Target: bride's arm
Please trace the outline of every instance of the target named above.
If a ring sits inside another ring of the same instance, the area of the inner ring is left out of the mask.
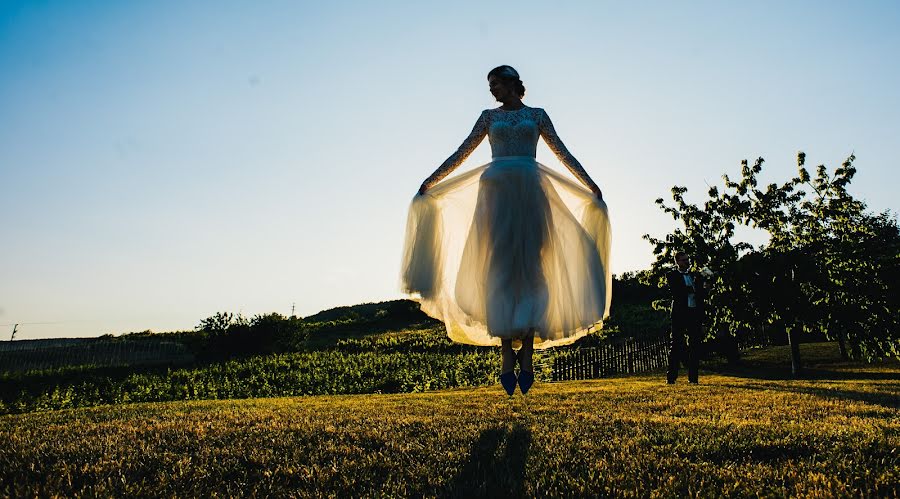
[[[487,134],[488,128],[488,115],[487,111],[483,111],[469,135],[463,142],[456,152],[444,161],[438,169],[422,183],[418,193],[422,194],[440,181],[458,167],[477,147],[482,141]]]
[[[553,152],[572,174],[597,196],[603,198],[599,188],[580,164],[568,150],[557,134],[549,117],[545,111],[541,109],[539,120],[539,127],[540,133],[549,147]]]

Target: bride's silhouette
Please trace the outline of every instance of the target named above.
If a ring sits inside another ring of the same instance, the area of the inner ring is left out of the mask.
[[[598,326],[608,312],[611,295],[611,275],[609,269],[610,228],[607,210],[599,188],[560,140],[545,110],[522,104],[525,90],[517,72],[510,66],[499,66],[487,74],[491,93],[503,106],[483,111],[465,142],[422,185],[410,207],[402,266],[404,291],[413,294],[428,315],[444,321],[451,340],[474,345],[502,345],[501,383],[511,396],[518,381],[514,369],[517,358],[520,365],[518,384],[525,394],[533,381],[532,350],[572,342]],[[442,181],[488,136],[493,158],[491,162],[464,174]],[[537,140],[540,136],[583,187],[535,161]],[[521,344],[518,356],[512,349]]]

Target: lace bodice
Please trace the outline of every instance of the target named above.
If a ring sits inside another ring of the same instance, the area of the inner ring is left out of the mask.
[[[593,192],[598,193],[599,189],[581,165],[568,150],[557,134],[549,117],[543,109],[526,106],[518,110],[508,111],[497,108],[483,111],[469,135],[462,144],[423,184],[424,189],[430,188],[452,172],[474,151],[487,134],[490,142],[493,157],[512,156],[526,156],[535,157],[538,138],[543,137],[548,146],[571,173]]]

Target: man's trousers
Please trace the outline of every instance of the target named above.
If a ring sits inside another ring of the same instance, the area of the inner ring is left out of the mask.
[[[670,339],[670,346],[667,376],[668,383],[674,383],[678,375],[679,365],[683,363],[688,369],[688,381],[692,383],[698,383],[698,370],[701,336],[702,313],[696,308],[686,308],[672,313],[672,325]]]

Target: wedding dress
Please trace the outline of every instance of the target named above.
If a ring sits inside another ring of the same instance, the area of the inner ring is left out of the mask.
[[[567,344],[600,327],[609,310],[611,295],[611,275],[609,265],[611,231],[606,204],[588,189],[596,187],[578,161],[566,150],[544,109],[526,107],[512,111],[495,109],[483,110],[472,131],[459,148],[425,181],[426,192],[413,198],[409,210],[402,264],[402,289],[420,303],[424,313],[443,321],[452,341],[478,345],[498,345],[504,337],[517,341],[534,330],[536,349]],[[475,169],[443,181],[488,135],[493,155],[492,161]],[[549,147],[584,187],[535,161],[537,141],[542,136]]]

